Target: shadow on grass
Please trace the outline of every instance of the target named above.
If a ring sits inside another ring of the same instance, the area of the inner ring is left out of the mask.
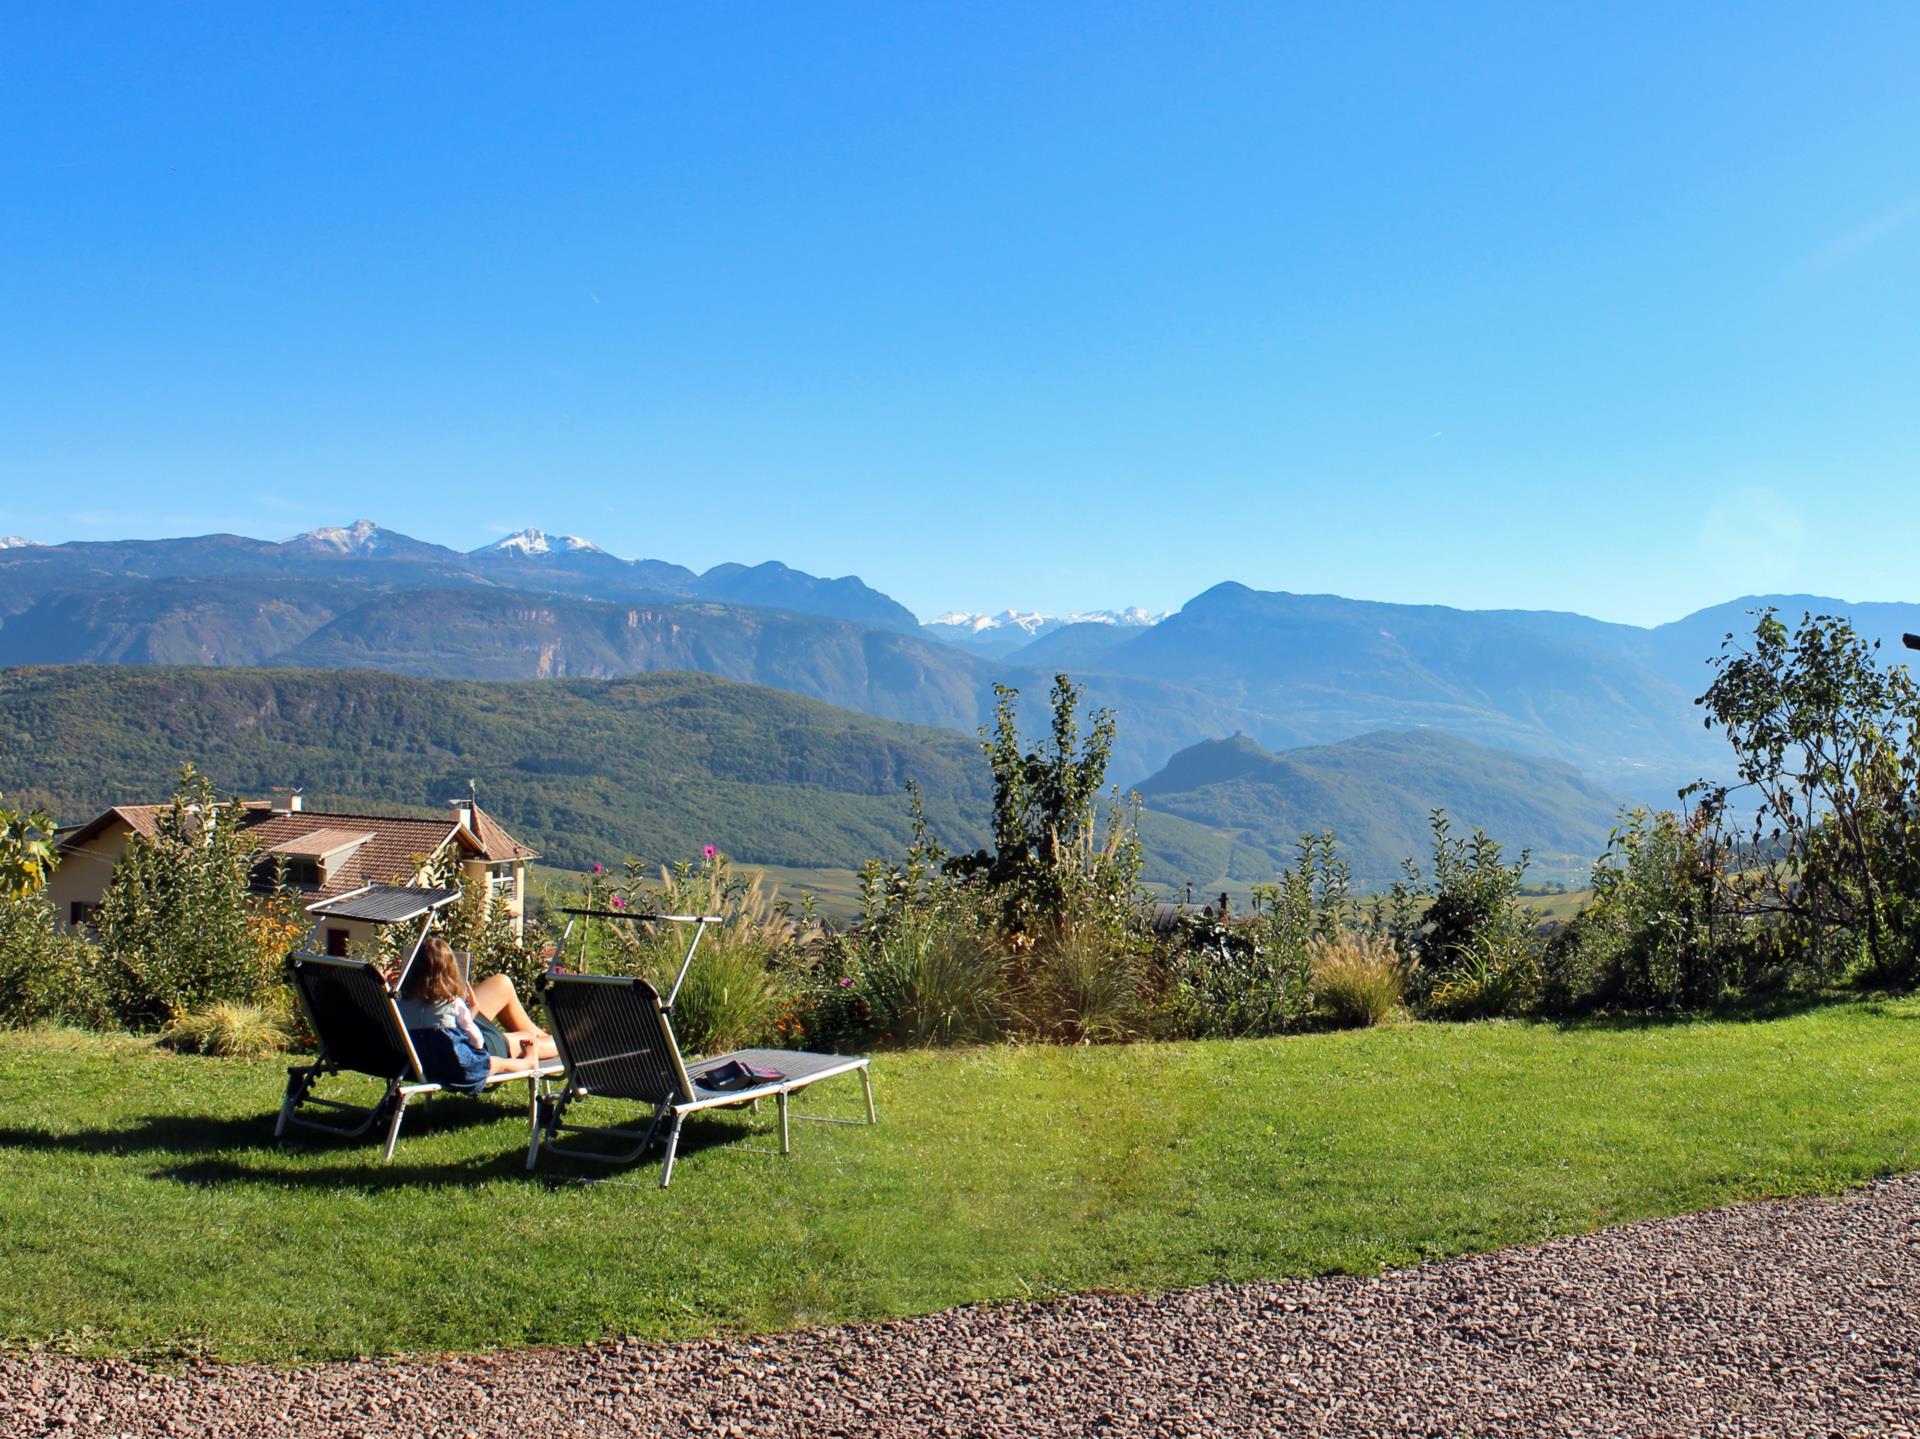
[[[409,1109],[394,1163],[381,1162],[382,1125],[354,1138],[300,1131],[277,1144],[273,1136],[274,1113],[235,1119],[185,1115],[149,1115],[119,1127],[62,1134],[0,1125],[0,1150],[69,1154],[195,1157],[156,1169],[151,1176],[199,1187],[249,1183],[283,1189],[469,1187],[482,1180],[516,1178],[549,1184],[646,1176],[655,1183],[664,1145],[660,1139],[631,1164],[612,1166],[568,1158],[563,1149],[548,1151],[537,1174],[526,1174],[524,1112],[489,1103],[446,1099]],[[681,1161],[711,1150],[777,1154],[769,1143],[778,1131],[765,1123],[750,1127],[733,1117],[690,1120],[678,1146]],[[497,1152],[426,1164],[408,1161],[408,1144],[441,1134],[501,1125],[510,1126]],[[360,1161],[348,1170],[337,1162],[315,1165],[313,1159]]]
[[[1920,1019],[1920,1013],[1884,1013],[1887,1002],[1907,996],[1907,991],[1801,991],[1760,995],[1718,1009],[1610,1012],[1548,1017],[1546,1021],[1564,1032],[1619,1032],[1653,1030],[1704,1023],[1765,1023],[1787,1019],[1818,1010],[1838,1011],[1852,1009],[1897,1019]]]

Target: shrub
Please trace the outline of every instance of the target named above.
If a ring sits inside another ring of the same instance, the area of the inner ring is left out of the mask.
[[[1385,1021],[1401,1006],[1406,986],[1406,962],[1392,940],[1383,935],[1348,932],[1332,938],[1316,936],[1308,942],[1312,997],[1319,1013],[1336,1027],[1368,1027]]]
[[[159,1034],[160,1043],[182,1052],[258,1060],[286,1050],[290,1046],[289,1016],[284,1002],[274,1005],[247,1004],[219,1001],[205,1008],[175,1016]]]
[[[1144,969],[1137,947],[1116,940],[1096,927],[1069,930],[1025,956],[1018,1002],[1026,1028],[1040,1038],[1077,1044],[1125,1041],[1139,1035],[1146,1010],[1142,996]]]
[[[253,1003],[279,982],[291,918],[279,912],[291,907],[283,897],[259,899],[250,892],[253,849],[240,829],[241,809],[218,802],[211,783],[188,766],[153,836],[133,835],[96,912],[106,991],[119,1021],[133,1029],[153,1029],[176,1013],[199,1010],[221,1001]]]
[[[36,891],[0,900],[0,1026],[11,1027],[47,1023],[99,1028],[111,1023],[111,1013],[102,988],[98,953],[80,937],[60,931],[44,894]]]
[[[588,906],[652,913],[718,915],[722,922],[706,927],[674,1004],[673,1020],[677,1038],[691,1052],[708,1053],[772,1040],[778,1020],[793,1008],[795,986],[790,971],[796,946],[811,920],[795,918],[774,891],[735,873],[726,857],[709,848],[703,862],[660,869],[657,880],[647,880],[637,862],[628,862],[623,882],[612,886],[589,880]],[[663,998],[668,998],[694,935],[687,926],[642,922],[596,921],[573,952],[581,965],[648,978]]]
[[[1529,858],[1525,851],[1511,865],[1504,860],[1501,846],[1477,828],[1467,840],[1452,836],[1445,812],[1435,810],[1431,816],[1433,870],[1429,882],[1409,860],[1406,877],[1373,905],[1372,928],[1390,938],[1414,960],[1407,986],[1412,997],[1435,1013],[1453,1017],[1522,1013],[1537,1004],[1540,988],[1540,938],[1532,915],[1522,905],[1519,889]]]
[[[1525,939],[1515,942],[1495,933],[1478,935],[1457,951],[1444,977],[1429,991],[1428,1011],[1438,1017],[1454,1019],[1479,1019],[1521,1014],[1533,1011],[1538,1001],[1542,973],[1536,945]]]
[[[876,937],[868,947],[870,957],[856,985],[867,1009],[866,1022],[876,1032],[906,1045],[927,1045],[987,1042],[1004,1037],[1012,1020],[1005,963],[992,935],[967,910],[951,907],[913,914]]]
[[[1067,934],[1096,927],[1115,938],[1140,931],[1144,897],[1139,884],[1142,857],[1137,828],[1137,804],[1123,803],[1115,790],[1103,814],[1101,801],[1116,728],[1111,711],[1095,711],[1091,728],[1083,737],[1076,713],[1083,691],[1058,674],[1050,697],[1051,735],[1045,747],[1025,750],[1016,717],[1017,690],[998,684],[994,723],[982,729],[982,747],[994,775],[993,849],[951,859],[944,865],[947,876],[982,892],[997,911],[997,926],[1008,943],[1019,946],[1080,942]]]
[[[1592,874],[1593,901],[1551,939],[1545,957],[1543,1005],[1555,1013],[1578,1013],[1600,1008],[1670,1009],[1712,1006],[1732,996],[1747,981],[1747,921],[1721,912],[1725,882],[1723,850],[1716,844],[1707,815],[1635,809],[1616,827]]]

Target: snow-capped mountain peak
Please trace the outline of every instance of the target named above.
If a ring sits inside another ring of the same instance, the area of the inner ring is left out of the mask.
[[[283,542],[287,544],[298,544],[310,549],[329,550],[345,555],[370,553],[380,548],[381,529],[374,521],[362,518],[345,527],[335,526],[323,527],[294,536]]]
[[[528,527],[485,547],[476,553],[497,553],[525,557],[577,553],[608,553],[599,546],[577,536],[555,534],[550,535],[538,528]]]
[[[988,614],[957,611],[946,613],[926,621],[927,625],[963,629],[975,635],[1016,628],[1035,638],[1044,631],[1075,624],[1093,623],[1129,627],[1146,627],[1156,624],[1165,615],[1151,613],[1138,606],[1117,610],[1100,610],[1059,614],[1005,610],[995,614]]]
[[[0,536],[0,550],[34,547],[42,547],[40,542],[18,536]]]

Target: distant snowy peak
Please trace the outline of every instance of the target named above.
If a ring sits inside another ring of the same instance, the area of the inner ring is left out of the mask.
[[[375,522],[363,518],[346,527],[322,527],[293,537],[283,542],[289,545],[298,545],[306,549],[328,551],[344,555],[373,553],[381,548],[382,530]]]
[[[1009,609],[992,615],[956,611],[940,615],[925,622],[930,626],[941,626],[965,630],[976,635],[1009,630],[1020,630],[1030,637],[1069,625],[1088,623],[1130,627],[1150,627],[1165,617],[1137,606],[1119,610],[1100,610],[1056,615],[1037,612],[1020,612]]]
[[[0,536],[0,550],[35,547],[42,547],[40,542],[17,536]]]
[[[565,535],[549,535],[540,529],[529,527],[473,552],[477,554],[502,554],[526,557],[578,553],[606,554],[601,547],[577,536]]]

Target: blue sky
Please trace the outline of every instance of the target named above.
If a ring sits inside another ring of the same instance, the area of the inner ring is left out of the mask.
[[[0,530],[50,540],[233,530],[272,537],[360,516],[465,549],[527,523],[693,566],[777,558],[821,574],[857,573],[925,615],[943,608],[1173,606],[1213,582],[1462,605],[1565,608],[1645,623],[1759,589],[1920,600],[1920,356],[1920,8],[1909,6],[701,6],[42,6],[13,8],[0,58]]]

